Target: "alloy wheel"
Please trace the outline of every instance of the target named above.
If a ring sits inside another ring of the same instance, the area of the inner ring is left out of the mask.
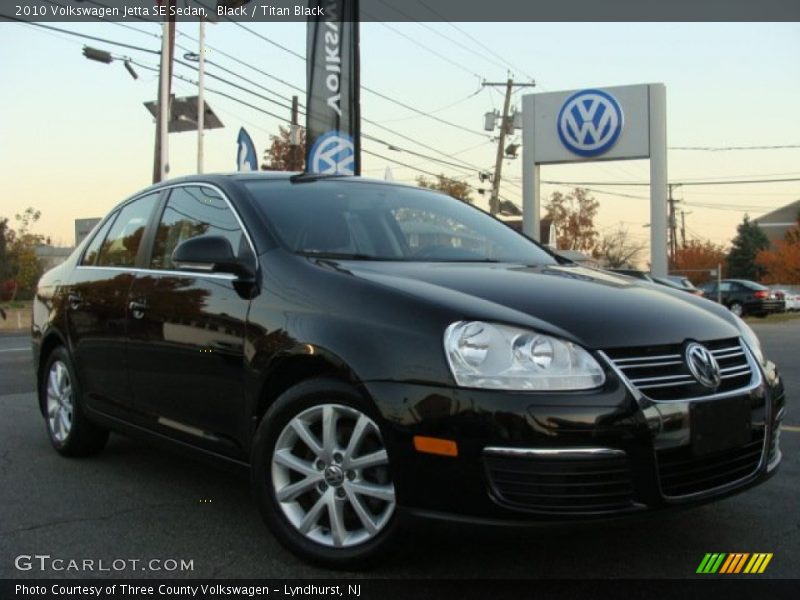
[[[69,435],[72,428],[74,403],[73,398],[73,388],[69,371],[64,363],[57,360],[51,364],[47,380],[47,416],[50,433],[56,442],[63,443]]]
[[[297,531],[311,541],[330,547],[348,547],[366,542],[380,533],[390,521],[396,507],[394,487],[390,477],[388,456],[377,423],[356,408],[337,404],[322,404],[310,408],[293,417],[282,430],[275,444],[271,465],[272,488],[282,512]]]

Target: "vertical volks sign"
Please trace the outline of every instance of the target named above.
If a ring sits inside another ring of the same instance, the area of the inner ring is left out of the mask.
[[[359,30],[358,17],[358,0],[309,0],[309,8],[318,7],[320,15],[309,17],[307,29],[307,150],[306,171],[310,173],[352,175],[360,174]]]

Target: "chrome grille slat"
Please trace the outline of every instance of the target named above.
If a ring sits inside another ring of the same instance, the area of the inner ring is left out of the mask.
[[[630,385],[652,400],[662,401],[685,400],[710,396],[716,393],[733,391],[745,387],[753,376],[752,366],[744,347],[738,338],[733,339],[699,342],[705,345],[720,365],[720,384],[718,388],[712,389],[702,386],[689,371],[684,361],[682,344],[652,348],[631,348],[605,351],[604,353],[614,365],[627,379]]]

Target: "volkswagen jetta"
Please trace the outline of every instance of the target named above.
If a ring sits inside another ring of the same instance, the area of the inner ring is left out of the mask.
[[[784,410],[783,384],[749,327],[724,307],[695,296],[566,262],[475,207],[433,191],[358,178],[249,173],[180,178],[144,190],[115,207],[66,262],[41,278],[34,305],[33,344],[41,410],[52,445],[64,456],[82,456],[101,451],[111,430],[149,437],[249,466],[257,506],[276,537],[296,554],[331,565],[361,564],[387,547],[404,515],[482,522],[519,522],[606,517],[717,499],[764,481],[780,464],[779,428]]]

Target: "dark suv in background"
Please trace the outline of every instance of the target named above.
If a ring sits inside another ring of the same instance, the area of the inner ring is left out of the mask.
[[[784,308],[784,303],[774,291],[756,282],[738,279],[724,279],[719,284],[714,281],[703,284],[700,288],[708,299],[720,302],[738,316],[750,315],[763,316],[775,312],[782,312]]]

